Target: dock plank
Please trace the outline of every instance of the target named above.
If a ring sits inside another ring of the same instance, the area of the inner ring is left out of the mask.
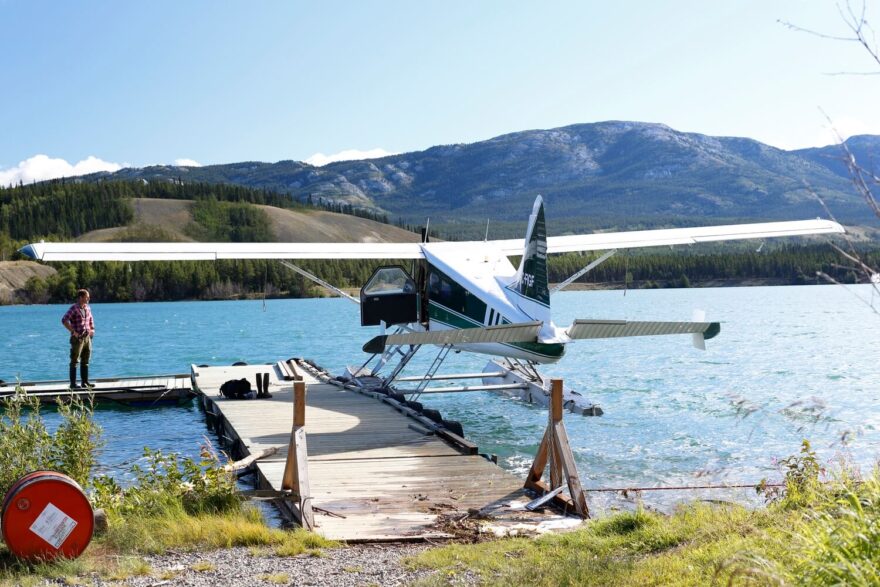
[[[473,509],[502,511],[513,517],[517,524],[530,523],[536,525],[558,516],[552,513],[527,512],[521,507],[531,498],[524,493],[522,480],[480,456],[424,430],[417,421],[377,398],[322,382],[311,372],[298,368],[306,384],[305,430],[307,435],[311,503],[315,513],[316,531],[329,538],[350,541],[409,540],[448,536],[438,525],[438,517],[444,514],[464,514]],[[258,473],[266,486],[280,491],[293,421],[292,382],[284,379],[289,374],[275,365],[191,367],[196,390],[204,394],[206,408],[223,419],[228,436],[239,439],[243,453],[255,453],[267,447],[278,447],[277,453],[257,461]],[[219,397],[219,388],[226,380],[246,378],[254,382],[256,373],[269,373],[271,399],[233,400]]]

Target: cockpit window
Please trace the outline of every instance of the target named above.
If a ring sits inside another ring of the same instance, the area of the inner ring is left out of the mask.
[[[405,270],[400,267],[387,267],[378,269],[363,288],[364,295],[378,295],[408,293],[414,293],[416,288],[414,281]]]

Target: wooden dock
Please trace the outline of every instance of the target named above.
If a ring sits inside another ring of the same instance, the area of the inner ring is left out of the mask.
[[[18,386],[29,395],[37,398],[43,403],[52,403],[75,397],[80,397],[86,400],[90,398],[97,403],[112,404],[120,404],[137,407],[149,407],[159,405],[173,405],[189,401],[195,397],[190,374],[179,374],[157,375],[131,377],[101,378],[93,380],[93,385],[88,389],[71,390],[67,380],[59,380],[20,382],[0,382],[0,399],[14,395]]]
[[[195,389],[202,394],[204,408],[228,442],[234,457],[240,458],[275,448],[277,452],[256,462],[260,487],[280,493],[293,421],[293,387],[291,370],[298,370],[306,385],[305,431],[307,435],[308,502],[314,515],[314,530],[331,539],[357,541],[421,540],[433,537],[449,537],[456,532],[456,523],[465,518],[485,520],[485,530],[497,533],[530,533],[577,525],[581,519],[565,516],[551,510],[531,512],[523,507],[533,497],[524,491],[522,480],[480,455],[475,445],[440,427],[415,411],[387,396],[342,388],[317,371],[281,362],[274,365],[191,367]],[[236,400],[221,398],[218,390],[226,380],[246,378],[253,384],[258,373],[269,373],[271,399]],[[287,513],[298,517],[297,507],[287,507]]]

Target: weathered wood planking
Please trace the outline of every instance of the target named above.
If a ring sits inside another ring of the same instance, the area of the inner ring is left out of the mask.
[[[89,389],[70,390],[68,381],[64,380],[21,382],[0,382],[0,398],[14,395],[18,386],[28,394],[38,398],[41,402],[50,403],[75,397],[79,397],[86,401],[91,397],[96,402],[112,402],[145,407],[160,404],[178,403],[191,400],[194,396],[190,374],[172,374],[168,375],[154,375],[131,377],[105,378],[94,379]]]
[[[350,541],[406,540],[448,536],[437,524],[439,514],[465,513],[475,509],[509,513],[508,522],[534,526],[560,516],[522,510],[527,500],[522,481],[481,456],[469,454],[428,431],[390,405],[371,396],[321,382],[310,373],[299,370],[307,385],[305,423],[308,451],[308,475],[317,531],[328,538]],[[256,463],[264,487],[281,489],[293,419],[292,382],[283,380],[287,372],[276,364],[259,366],[192,367],[196,389],[204,394],[206,410],[217,415],[229,439],[239,441],[240,456],[277,446],[278,452]],[[253,383],[257,373],[270,373],[270,399],[230,400],[219,397],[218,389],[226,380],[246,378]]]

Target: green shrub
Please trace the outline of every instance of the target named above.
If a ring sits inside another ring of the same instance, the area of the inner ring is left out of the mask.
[[[62,421],[53,434],[49,432],[43,420],[39,398],[28,395],[18,387],[15,395],[0,401],[3,413],[0,417],[0,492],[5,493],[17,479],[30,472],[37,470],[48,470],[60,472],[70,476],[84,488],[89,487],[91,472],[95,462],[95,450],[100,443],[101,427],[93,421],[93,406],[77,398],[57,404]]]
[[[144,447],[145,466],[136,464],[131,467],[133,481],[128,487],[122,487],[111,477],[102,475],[94,479],[93,500],[97,507],[102,507],[112,514],[125,517],[163,515],[168,512],[177,510],[189,514],[220,513],[237,509],[241,502],[236,490],[234,475],[224,470],[216,453],[206,448],[202,449],[202,461]]]
[[[763,494],[768,503],[775,503],[784,508],[796,509],[811,505],[817,500],[825,489],[821,480],[821,476],[825,471],[821,466],[808,440],[803,440],[799,454],[789,456],[779,462],[780,468],[784,474],[784,487],[770,487],[764,478],[756,488],[758,494]]]

